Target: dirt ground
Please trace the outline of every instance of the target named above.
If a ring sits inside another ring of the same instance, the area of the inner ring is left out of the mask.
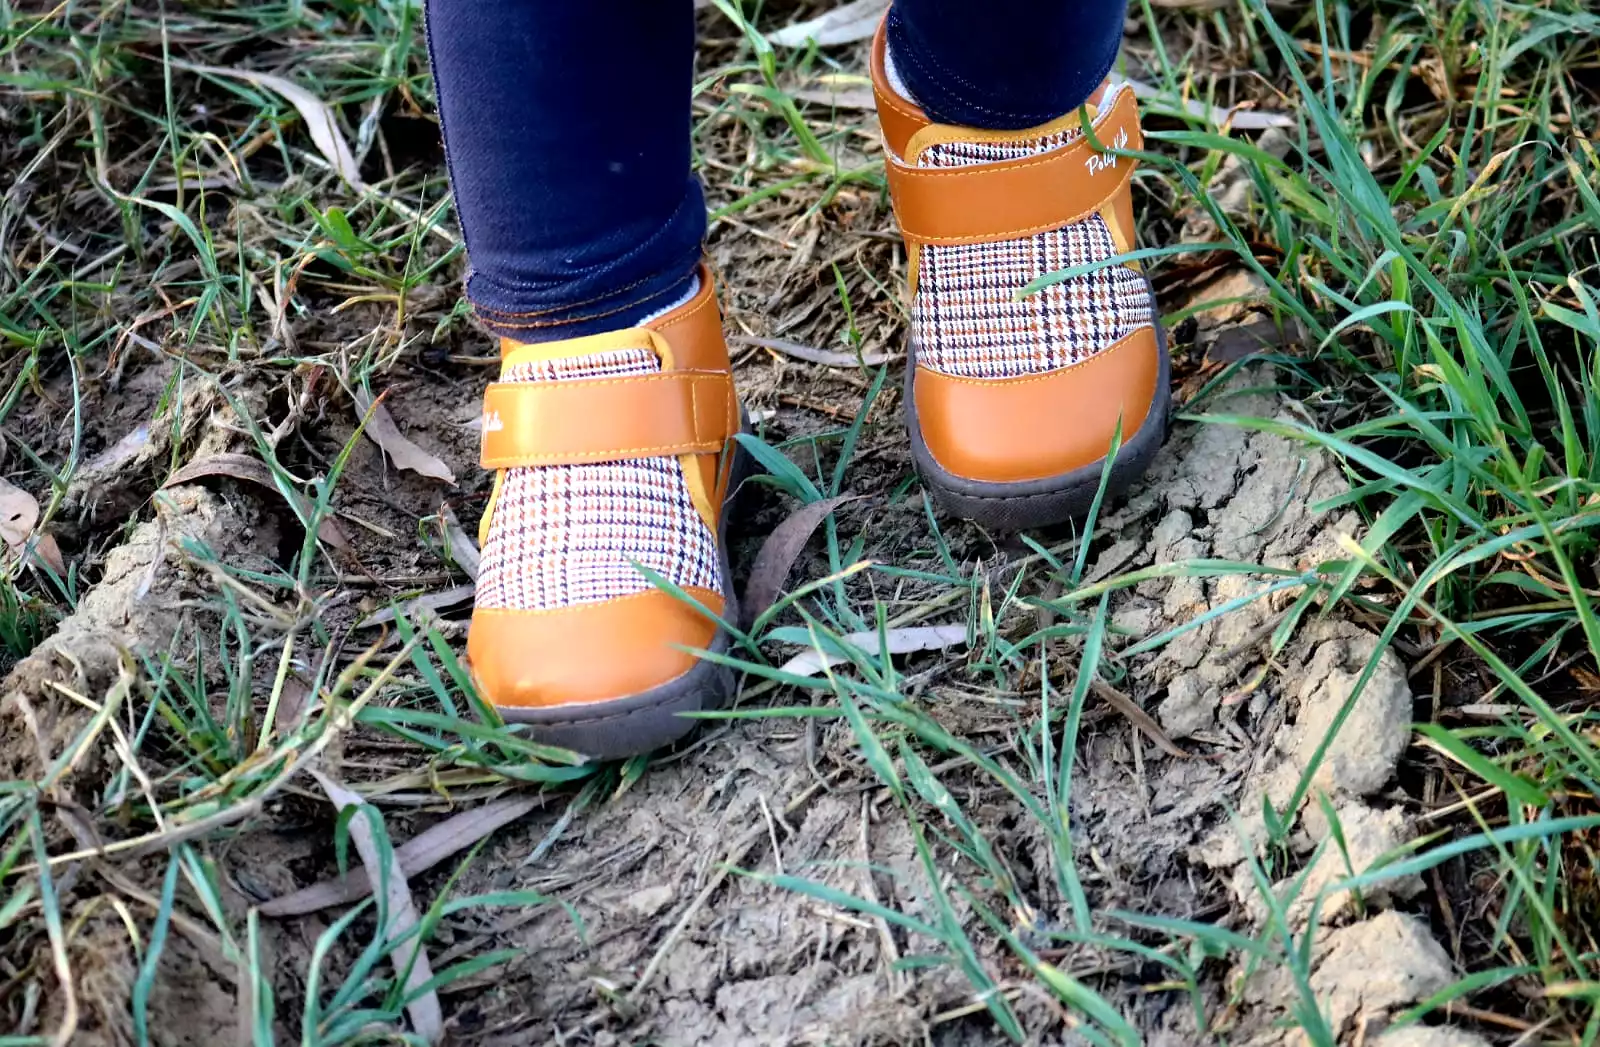
[[[716,723],[641,774],[608,767],[586,783],[534,791],[362,724],[337,733],[318,764],[367,789],[398,843],[477,803],[528,794],[534,809],[493,835],[450,889],[453,897],[528,890],[561,904],[464,910],[443,918],[429,946],[435,971],[497,948],[512,958],[441,988],[448,1044],[990,1044],[1001,1036],[969,980],[928,942],[885,919],[773,881],[792,876],[927,922],[950,920],[1040,1044],[1094,1043],[986,925],[974,899],[1029,898],[1006,919],[1041,957],[1106,997],[1151,1045],[1303,1043],[1286,1025],[1300,999],[1284,972],[1195,957],[1202,976],[1192,996],[1159,961],[1058,935],[1072,915],[1057,889],[1059,852],[993,776],[953,759],[939,778],[993,844],[1013,895],[975,880],[952,834],[932,835],[937,891],[911,827],[842,718],[766,716]],[[240,670],[258,700],[272,688],[279,655],[269,644],[241,670],[214,656],[226,599],[267,636],[283,620],[313,613],[341,666],[374,643],[380,665],[403,641],[361,621],[391,603],[450,592],[423,616],[459,652],[470,608],[463,571],[439,553],[438,518],[447,507],[473,535],[490,486],[477,464],[477,398],[495,363],[490,342],[460,324],[433,338],[455,294],[423,287],[375,375],[396,429],[449,467],[453,484],[404,471],[358,428],[355,392],[319,349],[362,345],[395,317],[370,304],[296,320],[293,341],[307,358],[291,365],[212,358],[194,369],[131,339],[87,375],[48,365],[37,392],[8,422],[42,459],[82,461],[52,525],[66,556],[83,567],[79,606],[4,678],[0,759],[7,781],[53,781],[44,847],[83,855],[56,872],[75,993],[52,980],[59,961],[43,931],[11,931],[3,997],[22,1035],[47,1033],[75,1011],[77,1045],[134,1044],[133,996],[171,841],[96,852],[151,830],[131,823],[138,792],[171,796],[195,773],[192,757],[157,729],[143,758],[160,778],[141,782],[126,739],[146,730],[147,677],[168,653],[222,695]],[[1378,618],[1299,604],[1293,576],[1334,558],[1363,523],[1347,506],[1345,473],[1329,456],[1270,432],[1180,418],[1148,478],[1097,522],[1084,582],[1147,573],[1111,596],[1107,686],[1149,714],[1142,723],[1099,694],[1086,704],[1068,820],[1078,876],[1091,909],[1209,924],[1249,937],[1270,923],[1256,874],[1266,867],[1296,929],[1312,925],[1307,974],[1343,1042],[1422,1047],[1486,1042],[1458,1029],[1383,1031],[1390,1018],[1460,978],[1459,953],[1446,949],[1449,903],[1471,885],[1409,876],[1360,895],[1334,894],[1313,915],[1306,900],[1416,836],[1424,797],[1404,762],[1413,720],[1440,692],[1410,678],[1410,650],[1378,651]],[[834,432],[857,416],[873,379],[860,368],[801,362],[750,339],[836,346],[843,286],[864,352],[885,354],[891,374],[866,419],[837,517],[841,546],[860,536],[874,562],[933,569],[940,543],[989,599],[1013,584],[1046,602],[1053,595],[1028,546],[939,516],[934,533],[906,453],[899,400],[905,259],[881,193],[846,184],[821,208],[813,194],[778,194],[714,226],[709,252],[721,280],[742,398],[769,443]],[[310,969],[348,970],[359,950],[345,937],[323,958],[317,944],[345,909],[288,918],[252,917],[251,909],[337,874],[332,808],[304,773],[264,791],[185,836],[214,872],[214,905],[185,880],[148,1000],[150,1041],[168,1047],[245,1042],[254,983],[215,921],[254,930],[280,1042],[296,1042]],[[979,651],[963,646],[905,657],[906,700],[1025,781],[1026,745],[1039,734],[1038,669],[995,675]],[[1261,315],[1239,307],[1205,313],[1173,333],[1182,410],[1299,422],[1320,410],[1286,395],[1287,376],[1261,364],[1224,374],[1228,346],[1261,335]],[[171,480],[185,464],[254,453],[253,426],[297,478],[326,476],[348,443],[334,527],[308,588],[290,582],[305,532],[280,492],[224,467]],[[1204,257],[1165,268],[1156,281],[1164,309],[1225,296],[1241,274]],[[1303,799],[1304,827],[1263,867],[1264,799],[1283,808],[1336,720],[1343,724]],[[794,505],[770,488],[753,485],[740,511],[739,571]],[[901,611],[934,601],[937,586],[860,577],[849,590]],[[999,633],[1018,637],[1051,624],[1046,609],[1006,603]],[[1081,644],[1050,640],[1049,682],[1070,692]],[[1162,565],[1208,560],[1257,565],[1279,573],[1164,574]],[[1172,237],[1192,218],[1145,199],[1149,236]],[[454,860],[410,879],[422,906],[446,888]],[[420,689],[410,669],[374,706],[418,707]],[[767,689],[747,709],[826,703],[808,692]],[[820,537],[793,570],[794,585],[830,569]],[[939,605],[922,624],[967,622],[966,601]],[[1119,926],[1153,951],[1178,949],[1168,934]],[[1189,623],[1195,626],[1152,652],[1130,648]],[[877,147],[865,130],[847,141],[864,162]],[[1347,702],[1369,662],[1377,666],[1357,702]],[[1044,547],[1068,547],[1066,530],[1037,537]],[[713,208],[736,194],[712,181]],[[96,821],[120,801],[126,822]]]
[[[721,724],[580,809],[572,794],[547,796],[536,811],[497,834],[455,888],[461,894],[530,889],[571,907],[473,916],[448,926],[434,949],[448,955],[509,946],[518,959],[446,990],[452,1043],[989,1043],[996,1033],[956,970],[905,970],[899,961],[925,947],[903,931],[747,875],[792,873],[918,916],[932,904],[908,827],[867,772],[845,722],[772,719]],[[1091,707],[1082,734],[1071,817],[1084,885],[1095,911],[1124,910],[1250,928],[1258,900],[1239,838],[1262,837],[1261,796],[1282,804],[1376,642],[1369,628],[1339,617],[1311,622],[1271,659],[1270,634],[1294,600],[1290,589],[1215,617],[1161,650],[1127,660],[1119,687],[1153,714],[1186,755],[1178,758],[1108,706]],[[1103,520],[1087,582],[1178,561],[1211,557],[1305,571],[1360,527],[1354,515],[1312,509],[1347,489],[1333,462],[1283,438],[1223,425],[1179,423],[1148,479]],[[69,665],[86,693],[117,672],[116,649],[163,644],[200,578],[175,544],[188,535],[235,565],[281,558],[294,523],[254,486],[225,479],[167,489],[155,499],[156,514],[115,546],[78,612],[6,680],[12,718],[45,678]],[[1393,777],[1410,729],[1412,697],[1401,663],[1386,655],[1316,784],[1336,799],[1356,870],[1405,841],[1416,802]],[[331,840],[312,796],[296,785],[214,851],[227,905],[241,920],[249,906],[304,886],[332,872]],[[417,528],[416,506],[434,506],[445,491],[391,470],[373,446],[357,444],[339,506],[363,567],[375,577],[448,578],[444,565],[386,540]],[[163,959],[163,991],[151,1000],[156,1043],[211,1044],[237,1025],[238,974],[188,943]],[[1094,981],[1154,1045],[1195,1043],[1203,1036],[1185,993],[1160,989],[1161,971],[1085,945],[1056,951],[1058,964]],[[1029,716],[1029,695],[975,686],[957,658],[930,661],[915,700],[1005,762]],[[463,477],[460,505],[483,493],[474,472],[471,404],[463,390],[396,372],[388,402],[399,426]],[[1214,580],[1151,578],[1112,602],[1113,626],[1146,637],[1194,620],[1266,584],[1239,574]],[[1335,1011],[1353,1030],[1443,987],[1452,967],[1422,923],[1406,943],[1375,958],[1408,987],[1370,1002],[1361,995],[1373,967],[1328,976],[1353,1001]],[[79,992],[104,1004],[74,1042],[130,1043],[120,1007],[135,965],[117,924],[104,907],[88,915],[74,948],[93,973]],[[957,773],[946,784],[964,790],[1021,885],[1048,878],[1050,849],[992,780]],[[865,452],[882,464],[851,489],[868,497],[849,527],[916,528],[921,509],[890,504],[906,464],[897,442],[898,412],[886,393]],[[1239,986],[1240,972],[1216,968],[1203,990],[1240,1042],[1271,1043],[1293,993]],[[335,912],[262,924],[268,957],[284,987],[299,982]],[[1268,370],[1240,371],[1211,408],[1267,418],[1305,410],[1275,391]],[[1331,965],[1337,940],[1385,919],[1384,906],[1417,895],[1421,882],[1323,910]],[[951,533],[997,582],[1011,573],[1018,554],[948,521]],[[753,530],[784,514],[779,496],[758,492],[742,514]],[[414,834],[450,807],[435,799],[390,816]],[[367,765],[366,737],[341,743],[347,774]],[[85,763],[74,778],[88,803],[103,776]],[[214,417],[198,440],[227,443],[232,427]],[[116,487],[99,489],[86,518],[123,498]],[[1014,974],[1020,1012],[1046,1011]],[[1015,962],[991,943],[983,959],[1003,973]],[[103,439],[141,415],[124,402]],[[318,436],[330,449],[349,435],[337,421]],[[1330,851],[1318,885],[1347,871]],[[21,779],[40,766],[7,749]],[[849,412],[849,400],[824,376],[831,402]],[[424,895],[444,882],[436,872],[413,884]],[[1040,910],[1031,917],[1046,929],[1065,914]],[[34,732],[12,728],[7,736],[26,749]],[[41,736],[62,740],[71,732],[41,723]]]

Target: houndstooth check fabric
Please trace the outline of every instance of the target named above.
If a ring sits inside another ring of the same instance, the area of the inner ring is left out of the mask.
[[[1035,374],[1079,363],[1153,321],[1152,303],[1144,277],[1124,265],[1112,266],[1054,285],[1018,301],[1017,291],[1039,276],[1116,256],[1119,252],[1104,219],[1097,214],[1077,224],[1016,240],[972,245],[925,246],[920,255],[917,293],[912,304],[911,341],[918,364],[955,377],[990,379]],[[918,157],[918,166],[953,167],[1015,159],[1054,150],[1078,138],[1082,131],[1073,130],[1023,142],[961,142],[931,146]]]
[[[607,463],[507,469],[482,554],[476,601],[480,608],[544,611],[627,596],[653,587],[633,565],[642,564],[679,586],[723,591],[718,542],[690,499],[680,462],[672,456]],[[661,362],[651,351],[639,348],[509,367],[500,380],[510,382],[585,379],[659,371]]]

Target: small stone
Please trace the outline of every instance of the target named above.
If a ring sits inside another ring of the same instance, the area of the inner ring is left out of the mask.
[[[1213,869],[1229,869],[1242,863],[1245,858],[1247,845],[1251,853],[1258,853],[1268,836],[1264,815],[1258,806],[1220,823],[1201,842],[1190,850],[1189,859]]]
[[[663,965],[663,977],[668,993],[675,997],[689,997],[708,1000],[722,977],[722,968],[715,953],[710,949],[688,941],[679,941],[668,954]]]
[[[1331,836],[1330,827],[1319,804],[1308,805],[1304,822],[1312,837],[1304,844],[1322,848],[1310,869],[1289,877],[1274,886],[1280,900],[1287,902],[1287,913],[1291,926],[1298,932],[1308,924],[1313,904],[1322,896],[1317,912],[1319,924],[1335,924],[1358,911],[1355,892],[1330,888],[1353,875],[1368,871],[1379,858],[1397,849],[1412,836],[1403,812],[1396,807],[1379,811],[1352,799],[1336,811],[1345,845],[1343,851]],[[1362,906],[1368,909],[1387,908],[1395,899],[1412,899],[1425,888],[1420,876],[1413,875],[1369,886],[1360,893]],[[1254,891],[1241,899],[1258,927],[1267,920],[1268,909],[1258,892]],[[1292,900],[1288,896],[1299,887]]]
[[[1110,624],[1113,629],[1126,635],[1141,638],[1154,634],[1162,623],[1158,613],[1158,608],[1147,602],[1136,598],[1112,614]]]

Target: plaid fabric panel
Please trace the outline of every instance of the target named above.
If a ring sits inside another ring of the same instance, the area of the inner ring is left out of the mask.
[[[973,245],[926,246],[921,253],[917,293],[913,302],[911,338],[917,362],[943,374],[969,378],[1005,378],[1040,373],[1083,361],[1153,321],[1152,305],[1144,277],[1126,266],[1112,266],[1052,286],[1018,301],[1016,294],[1023,286],[1043,275],[1119,254],[1106,222],[1097,214],[1077,224],[1016,240]],[[919,166],[953,167],[1015,159],[1056,149],[1077,139],[1082,132],[1074,129],[1030,141],[954,143],[930,147],[919,159]]]
[[[679,460],[670,456],[609,463],[507,469],[484,548],[477,588],[478,607],[543,611],[626,596],[653,587],[632,565],[641,563],[675,584],[722,591],[719,544],[690,499]],[[508,369],[501,381],[545,381],[659,371],[659,361],[651,351],[640,349],[534,363]]]

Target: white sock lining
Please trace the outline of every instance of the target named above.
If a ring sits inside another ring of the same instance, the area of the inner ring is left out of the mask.
[[[701,276],[697,273],[692,280],[691,284],[685,293],[671,303],[641,319],[635,326],[645,326],[650,322],[660,318],[690,302],[699,293],[701,286]]]

